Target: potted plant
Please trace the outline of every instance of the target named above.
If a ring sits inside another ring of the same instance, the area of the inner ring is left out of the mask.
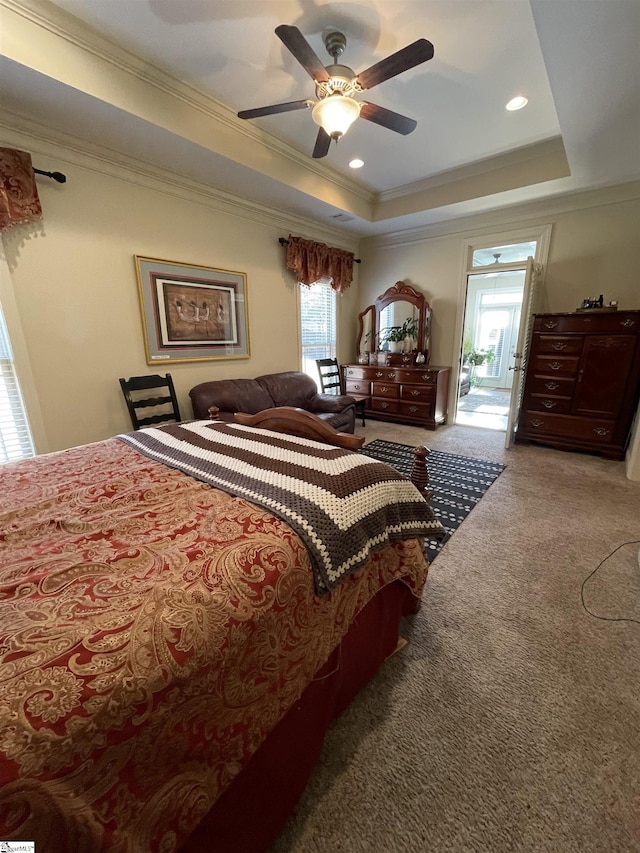
[[[414,318],[407,318],[401,326],[392,326],[382,329],[379,335],[379,340],[381,350],[387,343],[389,351],[394,352],[401,352],[403,348],[407,351],[413,349],[418,326],[418,320]]]
[[[465,361],[470,367],[470,383],[473,388],[478,384],[477,372],[477,368],[483,364],[487,364],[494,360],[495,354],[493,349],[483,350],[472,347],[465,353]]]

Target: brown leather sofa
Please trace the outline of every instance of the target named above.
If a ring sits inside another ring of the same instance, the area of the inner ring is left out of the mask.
[[[210,415],[209,408],[213,406],[218,408],[218,420],[232,420],[236,412],[254,414],[269,408],[281,406],[292,406],[311,412],[341,432],[354,433],[355,419],[355,401],[351,397],[344,395],[319,394],[314,380],[305,373],[292,371],[259,376],[255,379],[236,379],[212,381],[199,384],[189,391],[195,419],[208,419]]]

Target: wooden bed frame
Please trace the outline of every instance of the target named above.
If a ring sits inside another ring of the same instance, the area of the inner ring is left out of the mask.
[[[260,428],[314,440],[355,451],[360,450],[365,441],[365,437],[337,431],[330,424],[304,409],[293,407],[274,407],[254,414],[236,413],[234,417],[236,422],[243,425]],[[429,477],[427,460],[430,452],[426,446],[419,446],[414,449],[414,460],[410,478],[426,499],[430,499],[432,495],[428,490]],[[212,413],[212,420],[216,420],[215,413]]]

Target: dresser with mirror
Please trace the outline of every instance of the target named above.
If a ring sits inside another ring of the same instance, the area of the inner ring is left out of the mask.
[[[375,419],[421,425],[432,430],[446,422],[450,368],[429,365],[432,310],[423,295],[402,281],[389,288],[359,315],[357,347],[359,363],[342,365],[346,394],[366,395],[365,413]]]

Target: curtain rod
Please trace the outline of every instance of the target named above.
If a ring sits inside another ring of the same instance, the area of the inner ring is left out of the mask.
[[[285,238],[283,237],[281,237],[277,239],[282,246],[288,245],[289,241]],[[359,264],[361,263],[361,259],[355,258],[354,257],[354,262]]]
[[[60,183],[63,183],[67,181],[66,175],[60,172],[53,172],[45,171],[38,169],[34,167],[33,169],[34,173],[43,175],[51,178]]]

